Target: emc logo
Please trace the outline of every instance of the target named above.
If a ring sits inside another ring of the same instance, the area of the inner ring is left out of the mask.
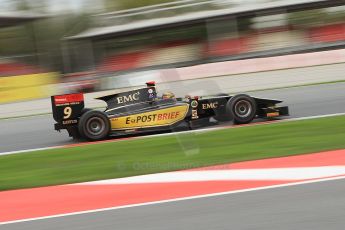
[[[140,92],[138,92],[140,91],[136,92],[132,94],[119,97],[115,98],[117,99],[117,103],[120,104],[126,103],[129,102],[138,101],[139,99]]]

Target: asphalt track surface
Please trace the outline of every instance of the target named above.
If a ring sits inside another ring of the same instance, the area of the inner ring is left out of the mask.
[[[284,105],[288,105],[290,109],[291,118],[331,114],[336,113],[345,113],[345,83],[335,83],[333,84],[327,84],[290,88],[271,90],[251,92],[250,95],[254,96],[270,98],[284,100]],[[54,122],[51,115],[38,116],[14,119],[0,120],[0,153],[4,152],[22,150],[47,147],[60,145],[73,144],[73,140],[69,138],[66,131],[56,132],[53,128],[53,124]]]
[[[63,229],[76,230],[82,229],[87,230],[111,230],[115,229],[128,230],[138,229],[143,230],[174,230],[178,229],[219,230],[223,229],[254,230],[260,229],[273,230],[311,229],[316,230],[335,229],[339,230],[344,229],[345,223],[344,215],[345,205],[345,178],[339,180],[262,190],[197,199],[188,200],[144,206],[77,215],[18,223],[0,226],[0,230],[20,230],[24,229],[33,230],[59,230]]]

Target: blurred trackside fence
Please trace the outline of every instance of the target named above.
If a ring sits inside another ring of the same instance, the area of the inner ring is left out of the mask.
[[[50,71],[33,64],[29,64],[24,57],[14,57],[6,58],[2,57],[0,60],[0,104],[31,100],[48,97],[52,94],[58,93],[59,73]]]
[[[331,81],[345,80],[345,75],[340,72],[342,64],[345,63],[345,49],[289,55],[251,59],[211,63],[187,67],[145,71],[143,72],[135,72],[112,77],[106,77],[101,79],[101,84],[102,88],[113,89],[142,86],[145,82],[154,80],[160,85],[159,90],[169,90],[175,92],[180,96],[194,92],[194,95],[208,95],[218,93],[241,92],[271,88]],[[213,83],[201,86],[195,83],[204,81]],[[217,84],[217,87],[211,87]]]
[[[84,58],[66,58],[72,62],[66,65],[66,72],[83,71],[91,70],[96,72],[101,83],[97,90],[105,90],[113,88],[130,87],[135,84],[138,75],[155,77],[157,71],[152,70],[171,69],[187,69],[192,66],[208,65],[208,75],[211,70],[218,72],[218,68],[226,62],[230,61],[322,51],[336,49],[341,49],[345,47],[345,21],[342,15],[345,1],[259,1],[250,1],[246,4],[233,1],[206,1],[184,0],[140,8],[95,15],[93,27],[79,34],[65,38],[66,56],[75,52]],[[190,80],[182,74],[181,79]],[[126,85],[124,78],[130,78]],[[174,81],[173,77],[167,81]]]
[[[345,49],[328,51],[305,54],[298,54],[286,56],[218,63],[182,68],[161,70],[157,72],[139,73],[129,77],[104,78],[103,84],[113,89],[99,92],[85,94],[86,104],[89,107],[101,107],[106,105],[102,101],[96,100],[94,98],[117,92],[124,91],[143,86],[149,80],[153,80],[157,82],[158,94],[168,90],[174,92],[177,96],[182,97],[187,94],[192,95],[208,95],[220,93],[228,93],[245,92],[254,90],[310,84],[334,81],[345,81],[344,71],[345,65]],[[14,103],[0,104],[0,118],[40,114],[51,112],[50,99],[45,97],[45,99]],[[212,68],[207,65],[217,65]]]

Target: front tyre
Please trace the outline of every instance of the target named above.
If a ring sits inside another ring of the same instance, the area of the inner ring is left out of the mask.
[[[106,114],[100,111],[95,110],[92,110],[88,111],[82,115],[79,121],[78,128],[80,135],[85,139],[93,141],[105,139],[109,134],[110,130],[110,123],[108,118]]]
[[[233,97],[228,101],[227,106],[227,114],[231,114],[232,115],[234,124],[245,124],[249,123],[255,118],[256,114],[257,106],[255,100],[251,97],[247,95],[244,94],[240,94]]]

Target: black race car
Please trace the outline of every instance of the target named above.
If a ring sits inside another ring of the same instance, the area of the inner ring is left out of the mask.
[[[161,131],[173,131],[191,129],[202,126],[213,124],[216,122],[231,121],[235,124],[245,124],[249,123],[256,118],[270,118],[289,115],[288,106],[279,107],[276,105],[283,101],[269,99],[257,98],[242,94],[232,96],[226,95],[205,97],[167,98],[157,98],[155,82],[148,82],[146,87],[126,92],[119,93],[97,98],[106,102],[107,106],[106,111],[101,111],[84,108],[84,99],[83,94],[72,94],[51,96],[53,116],[56,122],[55,126],[55,130],[66,129],[71,137],[76,138],[81,138],[94,141],[104,139],[110,136],[116,136]]]

